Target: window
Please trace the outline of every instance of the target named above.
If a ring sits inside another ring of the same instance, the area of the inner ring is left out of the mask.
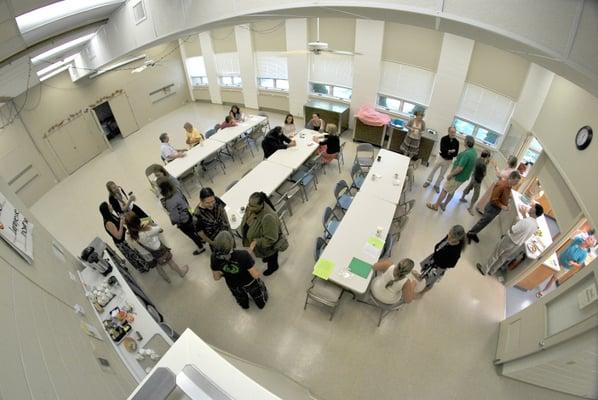
[[[256,52],[256,70],[258,87],[264,89],[273,90],[288,91],[288,80],[287,61],[286,57],[276,52]]]
[[[435,76],[434,72],[420,68],[388,61],[382,61],[382,72],[379,89],[379,99],[382,97],[391,97],[400,101],[403,103],[398,110],[390,110],[397,112],[410,113],[416,105],[426,106],[429,102],[429,98],[431,94],[434,82]]]
[[[352,72],[353,60],[352,56],[331,55],[325,54],[315,55],[311,54],[310,81],[310,90],[312,94],[336,98],[342,100],[350,100],[352,95],[352,89],[353,77]]]
[[[192,86],[204,86],[208,84],[208,80],[203,57],[199,56],[197,57],[191,57],[186,59],[186,64],[188,72],[192,82]]]
[[[323,96],[335,98],[342,100],[350,100],[352,95],[352,89],[350,88],[332,85],[314,82],[310,82],[310,92],[314,95],[319,96]]]
[[[464,90],[459,108],[454,123],[457,130],[463,134],[470,134],[474,136],[477,141],[493,147],[497,147],[501,141],[514,109],[514,103],[511,99],[475,85],[467,83]]]
[[[390,96],[384,95],[378,95],[377,105],[382,108],[388,111],[396,113],[411,114],[415,108],[418,104],[407,101],[403,99],[395,98]]]
[[[531,140],[530,144],[523,157],[523,162],[530,162],[535,164],[543,150],[543,148],[537,139],[535,137]]]
[[[242,83],[238,58],[236,51],[231,53],[219,53],[215,55],[216,67],[219,78],[219,84],[224,87],[241,87]]]

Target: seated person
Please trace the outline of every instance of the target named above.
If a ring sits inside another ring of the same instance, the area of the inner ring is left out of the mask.
[[[290,138],[286,137],[283,133],[282,127],[276,126],[267,133],[263,140],[261,145],[264,152],[264,158],[266,159],[278,150],[282,150],[296,145],[295,140]]]
[[[558,257],[559,263],[562,269],[561,276],[573,269],[578,270],[584,267],[584,263],[592,248],[596,245],[596,239],[592,236],[588,236],[585,238],[578,236],[573,239],[569,245]],[[544,289],[537,293],[537,297],[543,296],[555,281],[558,288],[559,284],[557,273],[554,273],[551,277]]]
[[[161,149],[160,153],[161,155],[161,159],[165,162],[169,162],[177,158],[180,158],[185,156],[186,149],[176,149],[171,145],[169,143],[169,137],[167,133],[162,133],[159,138],[161,143]]]
[[[409,303],[414,299],[416,294],[420,292],[425,288],[426,284],[425,280],[420,278],[419,274],[413,270],[414,266],[414,261],[405,257],[395,265],[390,259],[381,260],[373,265],[374,271],[383,272],[375,277],[372,281],[370,293],[375,301],[387,305],[397,305],[403,303]]]
[[[294,122],[294,118],[292,114],[288,113],[290,114],[286,114],[285,121],[282,128],[283,130],[284,135],[288,137],[292,137],[295,134],[296,130]]]
[[[221,124],[220,125],[220,129],[224,129],[230,127],[237,126],[237,122],[234,119],[234,118],[229,115],[227,117],[226,115],[225,121]]]
[[[229,112],[229,116],[231,116],[234,120],[239,121],[243,120],[242,119],[242,115],[238,106],[237,105],[233,105],[230,110]]]
[[[335,124],[328,124],[325,130],[327,134],[321,135],[314,135],[313,140],[321,146],[317,149],[318,154],[322,154],[322,160],[327,163],[337,158],[337,156],[340,151],[340,139],[337,133],[337,128]]]
[[[184,124],[184,128],[186,132],[186,144],[191,148],[202,142],[205,138],[203,134],[193,127],[191,123],[187,122]]]
[[[312,130],[318,131],[320,132],[324,132],[325,126],[326,125],[324,120],[320,118],[320,117],[319,113],[313,113],[311,118],[306,125],[306,128]]]

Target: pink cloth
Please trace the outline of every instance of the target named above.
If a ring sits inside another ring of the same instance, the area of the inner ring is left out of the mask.
[[[356,116],[359,120],[365,124],[372,126],[382,126],[387,124],[390,122],[391,118],[387,115],[377,111],[371,106],[365,105],[360,108],[356,114]]]

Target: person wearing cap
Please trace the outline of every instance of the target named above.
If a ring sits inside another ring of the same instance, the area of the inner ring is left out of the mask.
[[[531,238],[538,228],[537,219],[544,214],[543,207],[537,203],[530,207],[521,206],[520,211],[525,217],[514,224],[502,238],[495,250],[484,266],[477,262],[476,267],[482,275],[495,275],[505,263],[512,259],[516,254],[518,250],[527,240]]]
[[[228,231],[221,231],[216,237],[213,244],[214,250],[211,256],[211,261],[210,265],[213,273],[213,278],[217,281],[224,277],[226,283],[233,296],[242,309],[249,309],[249,297],[251,297],[259,309],[263,309],[268,299],[268,294],[267,289],[264,283],[260,278],[260,271],[256,268],[254,259],[247,250],[235,250],[235,241],[233,235]]]

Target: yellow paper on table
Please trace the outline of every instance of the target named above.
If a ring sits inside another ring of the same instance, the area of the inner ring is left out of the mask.
[[[328,280],[334,268],[334,263],[331,261],[326,259],[320,258],[314,266],[313,275],[325,280]]]
[[[382,249],[384,245],[384,241],[378,237],[372,236],[368,238],[368,244],[369,244],[376,248],[380,250]]]

